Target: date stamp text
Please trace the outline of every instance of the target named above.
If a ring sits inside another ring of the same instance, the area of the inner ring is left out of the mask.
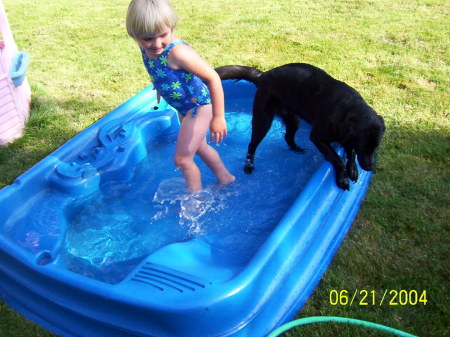
[[[390,290],[386,289],[381,291],[371,290],[365,290],[355,289],[354,291],[342,290],[336,290],[334,289],[329,292],[329,301],[331,305],[336,306],[381,306],[385,305],[390,306],[406,306],[427,305],[428,300],[426,290]]]

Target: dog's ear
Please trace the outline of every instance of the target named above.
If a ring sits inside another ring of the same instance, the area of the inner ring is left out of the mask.
[[[379,122],[382,127],[382,131],[384,134],[385,129],[386,129],[383,117],[379,115],[377,115],[377,118]]]

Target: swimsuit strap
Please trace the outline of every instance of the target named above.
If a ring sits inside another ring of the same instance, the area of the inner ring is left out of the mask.
[[[170,52],[173,47],[178,44],[184,44],[189,46],[190,45],[180,39],[169,44],[163,52],[156,60],[164,56],[167,56]],[[141,51],[144,57],[144,58],[148,59],[148,57],[145,52],[145,49],[141,47]]]
[[[171,49],[176,45],[181,44],[189,45],[187,43],[181,40],[177,40],[169,44],[162,54],[158,57],[165,56],[166,56],[170,53]]]

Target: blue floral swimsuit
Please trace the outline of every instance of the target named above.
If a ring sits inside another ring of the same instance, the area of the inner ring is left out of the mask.
[[[167,47],[159,57],[155,59],[151,59],[146,55],[145,50],[141,48],[144,63],[147,70],[157,91],[164,99],[168,103],[184,116],[192,109],[192,115],[194,118],[197,112],[197,108],[201,105],[211,104],[210,94],[207,86],[199,77],[182,69],[177,70],[171,69],[168,63],[168,56],[173,46],[180,44],[189,45],[182,41],[175,41],[170,44]]]

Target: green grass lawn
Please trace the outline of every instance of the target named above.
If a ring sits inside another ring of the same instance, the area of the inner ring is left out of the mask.
[[[382,324],[420,336],[449,336],[449,203],[449,167],[450,3],[445,0],[328,0],[316,1],[294,0],[230,0],[224,1],[172,0],[181,20],[176,33],[188,42],[212,65],[242,64],[266,70],[289,62],[306,62],[321,67],[333,76],[352,85],[385,120],[387,129],[382,145],[378,152],[378,166],[364,203],[340,249],[309,301],[297,316],[331,315],[355,318]],[[19,50],[28,51],[31,61],[27,77],[33,92],[31,116],[23,137],[7,147],[0,148],[0,188],[6,185],[68,140],[146,86],[149,80],[135,43],[127,36],[124,21],[128,0],[3,0]],[[333,290],[347,290],[351,296],[356,291],[374,291],[378,299],[387,290],[427,292],[427,303],[399,305],[372,305],[370,298],[352,305],[332,305],[329,298]],[[0,301],[0,337],[53,336],[22,318]],[[326,323],[292,330],[285,336],[388,336],[361,328]]]

